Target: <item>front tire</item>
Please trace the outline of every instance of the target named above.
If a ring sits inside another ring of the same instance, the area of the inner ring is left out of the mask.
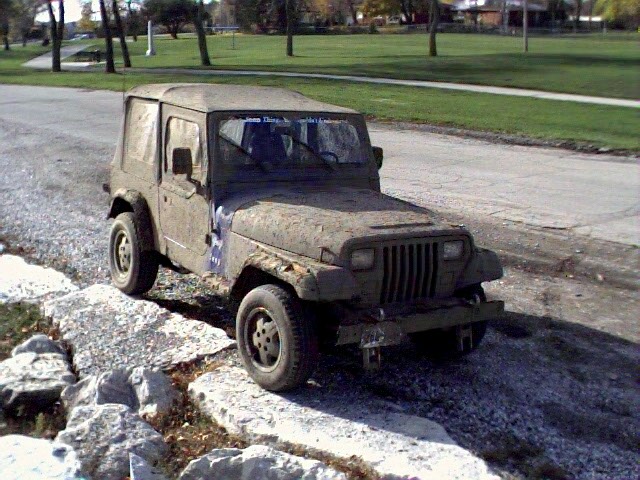
[[[305,314],[300,300],[292,293],[277,285],[263,285],[250,291],[241,302],[236,319],[236,329],[239,354],[252,379],[264,389],[276,392],[291,390],[305,383],[317,366],[318,356],[318,340],[313,324]]]
[[[147,250],[147,245],[142,245],[138,222],[132,212],[125,212],[118,215],[111,227],[109,247],[109,263],[112,281],[115,286],[123,292],[130,295],[138,295],[146,292],[151,289],[156,280],[158,269],[158,261],[154,251]]]

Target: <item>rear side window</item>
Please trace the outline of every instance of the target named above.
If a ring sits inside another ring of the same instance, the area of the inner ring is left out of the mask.
[[[175,117],[171,117],[168,121],[166,135],[166,141],[165,162],[163,168],[164,174],[169,176],[173,175],[173,157],[175,149],[189,149],[191,160],[191,167],[188,174],[178,175],[177,177],[185,176],[181,180],[194,181],[204,184],[206,179],[206,171],[203,167],[203,151],[200,139],[200,129],[198,124],[190,121]]]
[[[133,98],[129,102],[126,120],[123,165],[123,170],[149,180],[155,180],[155,162],[157,154],[157,135],[159,106],[157,102]]]

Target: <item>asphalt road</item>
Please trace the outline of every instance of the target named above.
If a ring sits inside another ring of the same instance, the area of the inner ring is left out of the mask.
[[[371,124],[372,142],[385,149],[385,164],[381,172],[383,184],[389,191],[445,210],[505,220],[544,228],[569,230],[593,238],[635,245],[640,244],[640,180],[636,160],[606,155],[581,154],[567,150],[501,145],[475,140],[411,130],[400,130],[381,124]],[[122,109],[122,93],[79,89],[0,85],[0,119],[72,135],[80,140],[107,145],[115,145]]]

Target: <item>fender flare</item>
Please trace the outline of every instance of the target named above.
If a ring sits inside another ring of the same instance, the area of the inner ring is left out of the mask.
[[[463,272],[456,283],[456,289],[458,289],[488,281],[492,281],[502,278],[504,274],[503,268],[499,259],[496,253],[488,249],[477,248],[474,255],[469,260]]]
[[[138,191],[127,189],[119,189],[113,193],[109,213],[107,218],[115,218],[121,213],[129,211],[133,213],[138,223],[138,229],[141,236],[141,242],[145,251],[154,250],[154,241],[155,235],[147,202],[143,195]]]
[[[261,248],[247,257],[241,270],[247,267],[252,267],[264,272],[288,284],[293,288],[300,299],[311,301],[321,301],[344,300],[352,299],[357,293],[357,284],[351,273],[340,267],[322,264],[306,258],[297,260],[295,254],[279,254]]]

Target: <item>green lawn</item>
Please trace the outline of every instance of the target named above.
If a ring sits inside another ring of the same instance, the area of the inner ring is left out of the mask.
[[[316,99],[353,108],[379,120],[397,120],[459,127],[476,130],[519,134],[538,138],[575,141],[603,147],[640,151],[640,118],[638,109],[592,105],[525,98],[421,88],[376,85],[324,80],[250,77],[231,76],[209,79],[198,76],[183,76],[127,73],[124,83],[122,74],[106,75],[101,72],[85,73],[66,72],[58,74],[21,68],[20,64],[45,49],[30,46],[26,48],[15,48],[10,54],[0,51],[0,83],[63,86],[117,90],[140,84],[158,82],[207,82],[281,86],[295,90]]]
[[[427,37],[422,34],[400,35],[353,35],[297,36],[294,41],[295,57],[287,58],[285,54],[285,38],[280,36],[236,35],[234,50],[231,35],[208,36],[208,45],[214,68],[328,73],[508,86],[591,95],[640,99],[640,35],[632,33],[553,38],[549,37],[531,38],[529,54],[522,54],[522,42],[520,38],[473,34],[438,34],[439,58],[426,57]],[[159,38],[156,42],[158,56],[145,58],[146,36],[131,46],[133,66],[148,67],[174,66],[199,67],[199,56],[195,38],[184,36],[179,39]]]

